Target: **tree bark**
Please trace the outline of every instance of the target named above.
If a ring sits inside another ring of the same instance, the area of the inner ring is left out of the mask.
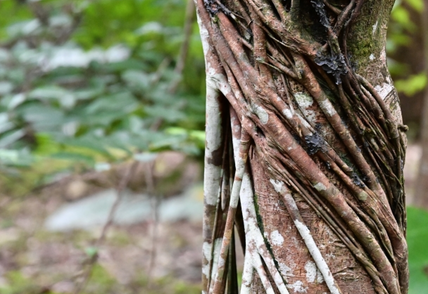
[[[404,163],[405,142],[398,98],[386,67],[385,44],[386,28],[393,0],[307,0],[279,1],[254,0],[242,1],[196,0],[197,10],[206,63],[207,83],[207,108],[205,166],[205,204],[203,260],[203,293],[237,293],[239,288],[235,261],[235,239],[240,238],[245,257],[240,293],[377,293],[405,294],[408,286],[407,247],[405,239],[406,222],[402,171]]]

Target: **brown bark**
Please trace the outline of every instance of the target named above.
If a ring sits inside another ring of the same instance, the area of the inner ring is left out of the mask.
[[[408,285],[407,248],[405,237],[406,222],[402,173],[406,139],[401,132],[401,118],[396,90],[392,86],[386,65],[385,48],[385,34],[392,1],[336,0],[269,1],[261,0],[235,1],[197,0],[207,68],[207,101],[206,196],[203,286],[205,293],[236,293],[236,275],[233,264],[235,225],[245,249],[245,261],[241,293],[377,293],[406,294]]]

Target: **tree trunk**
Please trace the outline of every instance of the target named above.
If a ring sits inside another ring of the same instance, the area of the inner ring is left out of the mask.
[[[387,21],[393,4],[392,0],[297,0],[289,1],[271,0],[196,0],[197,10],[206,63],[207,83],[207,109],[205,167],[205,199],[203,265],[203,293],[237,293],[240,285],[241,293],[407,293],[408,283],[407,248],[405,237],[406,222],[402,170],[404,163],[405,142],[398,98],[386,66],[385,46]],[[238,284],[235,250],[236,238],[242,242],[245,257],[241,285]]]
[[[418,180],[417,178],[416,184],[414,202],[415,205],[428,209],[428,141],[428,85],[424,92],[424,96],[422,116],[421,123],[421,140],[422,154],[419,167]],[[428,25],[428,0],[424,0],[424,10],[421,16],[423,26],[422,35],[423,33],[424,63],[425,74],[428,76],[428,30],[426,29]]]

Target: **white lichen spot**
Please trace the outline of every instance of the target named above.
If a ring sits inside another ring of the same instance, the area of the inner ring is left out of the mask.
[[[358,195],[358,199],[362,201],[366,201],[368,197],[368,195],[365,191],[361,191]]]
[[[220,255],[222,240],[222,238],[216,238],[214,242],[214,252],[213,257],[212,272],[211,270],[212,275],[217,275],[218,273],[217,268],[218,270],[218,266]],[[214,278],[213,276],[212,278]]]
[[[202,269],[202,273],[208,278],[209,276],[210,262],[209,262],[211,259],[211,244],[207,243],[209,242],[204,242],[202,248],[204,258],[208,261],[207,264],[204,265]]]
[[[307,261],[305,265],[306,275],[307,281],[310,283],[314,283],[315,281],[318,283],[322,283],[324,280],[316,265],[313,261]]]
[[[315,189],[319,191],[323,191],[326,190],[325,184],[324,186],[323,184],[319,182],[320,183],[318,183],[315,185],[314,186]]]
[[[240,131],[240,126],[239,125],[235,125],[234,128],[234,132],[237,133]]]
[[[302,92],[298,92],[294,94],[295,99],[299,106],[305,109],[313,105],[314,101],[312,97]]]
[[[379,58],[380,60],[383,64],[386,64],[387,57],[386,54],[386,50],[384,46],[383,50],[382,50]],[[390,80],[389,83],[392,83]],[[389,79],[387,76],[387,80]]]
[[[385,99],[392,90],[393,92],[393,88],[390,84],[386,83],[383,83],[382,86],[378,85],[375,88],[375,89],[379,94],[384,101]]]
[[[283,111],[283,115],[284,114],[286,118],[291,119],[293,116],[292,111],[291,113],[290,109],[284,109]]]
[[[374,54],[370,54],[369,58],[371,61],[375,60],[375,58]]]
[[[264,108],[260,106],[255,104],[254,106],[253,104],[253,110],[256,115],[257,115],[260,120],[260,121],[262,124],[266,124],[267,123],[269,119],[269,115],[268,114]]]
[[[283,236],[280,234],[278,230],[274,230],[276,231],[271,232],[270,237],[271,237],[271,241],[273,245],[280,246],[283,244],[284,240]]]
[[[308,287],[304,287],[302,281],[296,281],[296,282],[292,284],[289,284],[288,283],[287,288],[293,289],[294,292],[299,293],[307,293]]]
[[[307,261],[304,268],[305,268],[306,272],[306,278],[309,283],[313,283],[315,281],[317,274],[317,268],[315,263],[311,261]]]
[[[223,268],[225,264],[225,261],[220,255],[218,261],[218,266],[219,268]]]
[[[199,27],[202,44],[204,55],[206,57],[210,46],[209,43],[209,35],[208,31],[201,20],[199,16],[199,14],[197,14],[197,20]]]
[[[313,105],[314,101],[312,97],[302,92],[298,92],[294,94],[294,96],[299,107],[304,116],[308,121],[313,122],[315,123],[316,119],[316,112],[309,108]]]
[[[204,259],[205,257],[208,260],[210,260],[211,256],[210,257],[211,251],[211,244],[207,242],[204,242],[202,248]]]
[[[281,193],[282,193],[284,188],[284,184],[283,182],[272,179],[270,179],[270,181],[276,192]]]
[[[206,146],[208,153],[206,153],[206,156],[209,157],[211,156],[210,152],[214,151],[220,146],[221,142],[221,112],[218,104],[216,100],[218,96],[218,92],[213,87],[209,87],[207,82],[207,94],[206,101],[207,99],[206,114],[207,121],[206,126]]]
[[[392,81],[390,76],[388,76],[387,75],[386,80],[388,84],[392,84],[394,82]]]
[[[337,113],[332,104],[328,99],[326,99],[320,102],[320,106],[323,111],[326,115],[331,116],[335,115]]]
[[[279,269],[283,276],[290,277],[294,276],[294,275],[291,268],[283,263],[279,263],[278,266],[279,264]]]
[[[216,206],[219,196],[218,198],[219,187],[221,178],[219,173],[214,173],[216,174],[212,176],[208,176],[210,175],[213,168],[207,167],[204,176],[204,200],[206,205]],[[210,170],[210,172],[207,171],[208,170]]]
[[[374,35],[376,31],[378,25],[378,21],[376,21],[376,23],[371,27],[373,28],[372,33]]]
[[[216,71],[212,66],[210,62],[207,62],[206,65],[206,72],[207,76],[209,76],[210,77],[215,75],[216,73]]]

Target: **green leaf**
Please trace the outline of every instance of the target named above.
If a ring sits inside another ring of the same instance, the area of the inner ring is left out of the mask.
[[[175,122],[183,119],[187,116],[181,111],[171,108],[166,108],[160,105],[156,105],[154,106],[146,106],[145,108],[145,112],[146,112],[148,116],[158,119],[159,118],[161,118],[168,122]]]
[[[117,113],[128,113],[134,110],[138,105],[137,101],[134,97],[128,90],[122,89],[124,91],[119,93],[101,97],[88,105],[85,110],[86,110],[87,114],[95,115],[99,112],[103,110],[113,111]]]
[[[75,105],[76,99],[74,95],[69,91],[63,88],[56,86],[44,86],[46,87],[37,88],[30,92],[27,96],[31,99],[48,100],[53,100],[58,101],[61,106],[66,109],[70,109]]]
[[[418,12],[422,12],[424,8],[424,4],[423,0],[406,0],[407,3],[414,9]]]
[[[101,154],[106,156],[110,156],[110,154],[105,147],[101,144],[99,139],[93,137],[87,136],[88,137],[74,138],[70,138],[64,139],[60,142],[62,143],[71,146],[87,148],[87,149],[95,151]]]
[[[76,90],[74,93],[75,98],[78,100],[87,100],[95,98],[101,95],[103,95],[102,94],[104,90],[102,87],[96,87],[92,88],[79,90]]]
[[[13,166],[29,166],[33,161],[33,157],[29,154],[28,150],[16,150],[0,149],[0,163],[4,165]]]
[[[409,12],[402,6],[398,6],[392,11],[391,15],[392,19],[399,23],[405,28],[412,32],[413,31],[417,28],[416,27],[412,20],[411,20]]]
[[[397,90],[397,91],[405,93],[408,96],[412,96],[417,93],[423,90],[427,84],[427,77],[425,73],[418,73],[420,74],[410,76],[408,79],[404,80],[398,80],[395,82],[395,86]]]
[[[128,70],[146,70],[148,69],[148,65],[140,60],[139,60],[132,57],[128,59],[123,61],[118,62],[114,62],[106,64],[103,65],[103,69],[108,72],[120,72]]]
[[[53,130],[59,131],[60,127],[66,122],[65,120],[64,113],[60,110],[48,105],[38,104],[33,103],[33,104],[24,105],[18,109],[17,108],[17,113],[23,116],[24,120],[32,125],[35,130],[40,132],[55,131]]]
[[[148,22],[146,23],[135,31],[135,34],[139,35],[143,35],[147,34],[154,33],[162,34],[164,31],[165,30],[163,26],[158,22]]]
[[[189,134],[192,139],[197,140],[203,145],[205,144],[205,140],[206,136],[205,135],[205,131],[204,131],[192,130],[194,131],[190,131]]]
[[[23,22],[16,23],[8,27],[7,32],[8,33],[10,37],[16,37],[25,36],[33,34],[41,27],[41,22],[37,19],[30,19],[32,20],[21,21]]]
[[[56,153],[60,151],[60,144],[52,139],[52,136],[49,134],[39,132],[41,133],[36,133],[36,137],[37,147],[34,151],[35,154],[40,155],[51,155]]]
[[[8,110],[12,110],[19,106],[20,105],[24,102],[25,102],[27,98],[25,94],[21,93],[17,94],[12,96],[11,95],[9,100],[8,98],[6,103]]]
[[[3,134],[8,131],[12,129],[15,125],[11,122],[9,121],[9,117],[7,113],[0,113],[0,134]]]
[[[56,159],[65,160],[72,162],[74,164],[78,163],[79,162],[83,162],[88,164],[88,166],[92,166],[94,163],[94,158],[90,156],[81,154],[80,153],[66,152],[57,152],[59,153],[52,154],[51,157]]]
[[[14,143],[23,137],[26,133],[24,129],[20,129],[15,131],[10,132],[5,135],[1,137],[0,142],[0,148],[3,148],[8,146]]]
[[[11,82],[5,81],[0,81],[0,95],[2,96],[11,93],[14,88],[14,86]]]
[[[89,246],[91,247],[86,247],[85,250],[86,255],[90,258],[91,258],[98,254],[99,249],[97,247]]]
[[[138,90],[139,89],[143,90],[147,88],[150,84],[150,79],[149,75],[142,71],[136,70],[127,70],[122,74],[122,78],[129,86],[134,88]]]

